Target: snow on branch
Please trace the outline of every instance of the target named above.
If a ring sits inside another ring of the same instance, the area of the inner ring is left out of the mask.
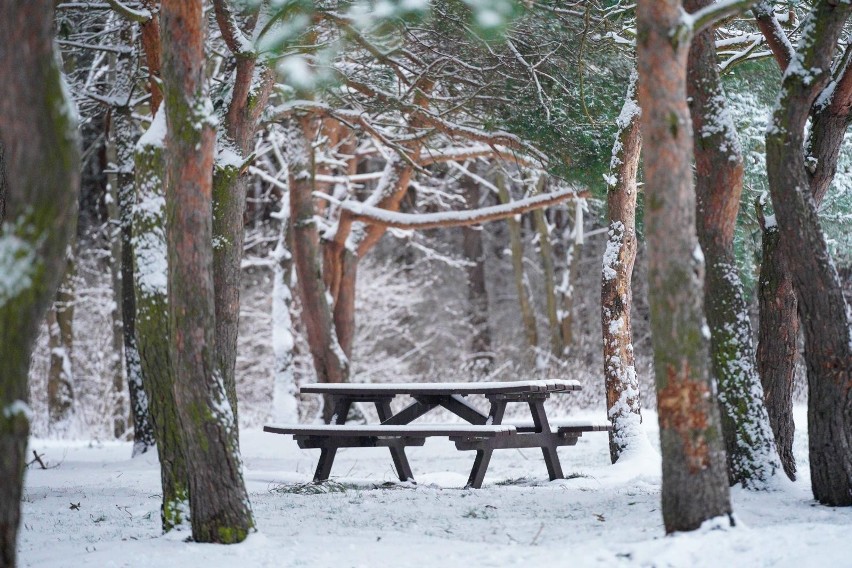
[[[147,22],[153,18],[152,13],[148,10],[144,8],[140,9],[134,9],[119,0],[106,0],[106,3],[117,13],[128,20],[142,24]]]
[[[456,227],[473,225],[503,219],[550,206],[568,199],[589,196],[589,191],[580,191],[570,188],[557,192],[542,194],[505,204],[465,211],[452,211],[423,214],[408,214],[390,211],[356,202],[347,201],[340,204],[341,212],[353,220],[375,225],[405,229],[428,229],[442,227]]]
[[[694,35],[724,19],[747,9],[757,2],[757,0],[719,0],[691,14],[684,12],[681,17],[682,25],[686,26]]]

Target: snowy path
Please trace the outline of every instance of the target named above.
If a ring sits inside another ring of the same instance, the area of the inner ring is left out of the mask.
[[[800,482],[781,482],[777,491],[762,493],[733,490],[734,508],[740,525],[736,529],[700,531],[664,539],[659,507],[659,463],[649,456],[614,466],[609,465],[605,434],[587,434],[576,447],[559,449],[566,474],[577,477],[548,483],[542,457],[532,450],[496,451],[483,490],[462,490],[474,454],[459,452],[447,441],[429,440],[424,448],[411,448],[408,453],[420,485],[375,488],[395,478],[387,449],[341,450],[332,475],[341,484],[336,492],[312,496],[281,490],[310,479],[319,451],[299,450],[291,438],[247,430],[241,438],[248,485],[260,532],[239,546],[183,544],[186,533],[159,535],[159,474],[155,455],[129,460],[130,444],[34,440],[32,444],[55,469],[28,471],[19,549],[21,566],[56,567],[72,566],[295,567],[415,566],[448,568],[454,566],[659,566],[791,566],[852,566],[852,549],[848,542],[852,509],[835,509],[814,505],[807,481],[805,439],[797,439],[796,450],[800,465]],[[656,439],[655,415],[645,419],[649,435]],[[804,409],[797,409],[797,424],[804,425]]]

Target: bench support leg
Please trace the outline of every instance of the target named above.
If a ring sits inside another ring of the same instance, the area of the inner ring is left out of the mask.
[[[564,478],[564,476],[555,444],[541,447],[550,480],[560,479]],[[545,412],[543,400],[530,400],[529,404],[535,427],[537,432],[550,432],[550,426]]]
[[[481,488],[493,451],[492,447],[477,450],[477,454],[467,483],[466,488],[473,488],[477,489]],[[501,425],[506,406],[506,401],[494,398],[489,398],[491,405],[488,418],[484,424],[493,425]]]
[[[338,447],[327,447],[322,449],[313,480],[316,482],[320,482],[328,480]],[[344,424],[348,415],[351,404],[351,400],[343,397],[337,397],[334,403],[334,409],[332,414],[335,418],[335,424]]]
[[[409,463],[405,454],[404,447],[391,447],[389,448],[399,479],[404,482],[409,481],[414,482],[414,477]],[[393,415],[390,404],[388,400],[375,401],[375,403],[380,422],[384,423],[387,420]]]

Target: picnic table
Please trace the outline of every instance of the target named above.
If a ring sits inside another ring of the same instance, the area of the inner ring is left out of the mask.
[[[553,394],[561,394],[581,390],[579,382],[571,380],[529,380],[509,382],[458,383],[394,383],[376,384],[328,383],[304,385],[299,392],[329,395],[334,404],[331,425],[266,425],[264,432],[293,435],[300,448],[314,448],[322,450],[314,476],[315,481],[328,480],[338,448],[348,447],[388,447],[400,481],[415,481],[405,451],[406,446],[422,446],[428,437],[444,436],[454,443],[458,450],[475,450],[476,455],[466,487],[480,489],[494,449],[540,447],[551,480],[564,478],[556,447],[575,445],[583,432],[609,431],[610,424],[572,421],[550,422],[543,403]],[[357,401],[375,404],[380,423],[368,425],[346,424],[350,406]],[[415,420],[437,408],[444,408],[464,420],[467,424],[410,424]],[[531,417],[530,423],[503,424],[505,410],[508,403],[521,403],[528,406]],[[483,395],[491,405],[487,415],[465,400],[470,395]],[[406,394],[413,401],[396,413],[392,412],[391,401]]]

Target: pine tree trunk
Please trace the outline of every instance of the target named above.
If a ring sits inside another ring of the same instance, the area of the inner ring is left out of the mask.
[[[485,261],[485,253],[483,245],[483,230],[481,225],[462,227],[463,241],[463,253],[466,263],[468,301],[467,308],[467,319],[472,332],[470,343],[470,359],[468,363],[469,368],[477,374],[486,375],[491,369],[494,359],[491,343],[491,332],[488,321],[488,298],[486,284]],[[462,181],[467,210],[472,210],[480,206],[480,186],[468,177]]]
[[[820,225],[806,165],[804,131],[813,103],[829,82],[835,47],[850,12],[850,5],[825,2],[817,5],[803,26],[806,31],[800,42],[797,61],[808,71],[807,77],[800,73],[785,73],[781,95],[766,136],[768,180],[779,231],[781,247],[791,273],[799,304],[805,341],[805,357],[808,373],[808,425],[811,480],[814,497],[823,504],[838,506],[852,506],[852,320]]]
[[[113,302],[110,314],[111,327],[111,350],[108,356],[108,367],[112,382],[113,437],[118,440],[123,439],[128,430],[129,411],[127,401],[127,384],[125,380],[124,357],[124,338],[122,316],[122,289],[120,215],[118,204],[118,182],[116,174],[109,174],[108,191],[106,195],[108,216],[107,233],[110,248],[109,265]],[[108,166],[116,162],[114,142],[107,141]]]
[[[799,319],[797,313],[797,302],[791,275],[783,256],[779,241],[780,235],[773,216],[768,224],[762,213],[762,208],[758,205],[762,231],[761,263],[758,288],[759,324],[756,355],[757,370],[763,387],[766,406],[780,459],[785,472],[792,481],[796,479],[796,463],[793,451],[795,427],[793,419],[793,396],[794,376],[798,352]]]
[[[242,167],[253,150],[255,137],[261,113],[265,107],[273,84],[272,77],[265,65],[258,63],[254,54],[235,53],[235,78],[224,122],[224,136],[220,136],[213,182],[214,216],[213,220],[214,254],[213,271],[216,313],[216,351],[217,361],[234,414],[238,418],[238,410],[235,374],[239,325],[241,265],[243,254],[245,228],[244,219],[249,178]],[[227,2],[214,3],[220,27],[227,31]]]
[[[528,283],[523,264],[523,246],[520,220],[510,216],[507,220],[510,238],[510,248],[512,256],[513,273],[527,345],[532,349],[536,349],[538,342],[537,323],[530,299]],[[504,174],[499,173],[497,178],[498,196],[501,204],[506,204],[511,201]]]
[[[115,102],[111,112],[111,124],[109,132],[109,142],[111,149],[111,182],[115,202],[111,204],[110,210],[115,212],[117,223],[117,233],[114,237],[114,254],[118,255],[118,270],[115,293],[121,312],[120,316],[124,362],[123,368],[126,375],[129,410],[134,432],[132,456],[138,456],[154,446],[154,433],[150,420],[147,398],[145,394],[135,331],[136,309],[134,293],[134,270],[132,244],[132,219],[135,200],[133,167],[136,136],[130,103],[134,87],[136,63],[132,55],[118,54],[114,64],[115,77],[112,95]],[[132,22],[123,18],[119,18],[118,42],[125,45],[133,45]],[[127,414],[123,413],[119,421]]]
[[[281,225],[277,245],[272,254],[274,263],[273,274],[272,310],[272,344],[275,361],[274,365],[272,419],[280,423],[298,423],[298,411],[297,388],[294,371],[294,354],[295,344],[292,321],[290,312],[293,298],[291,288],[293,258],[289,251],[292,247],[290,242],[291,227],[289,221],[289,205],[286,199],[282,199],[281,209],[278,214]]]
[[[75,232],[80,159],[75,114],[67,100],[53,47],[54,2],[46,0],[0,3],[0,64],[0,144],[5,162],[5,221],[0,231],[0,336],[0,498],[0,566],[16,566],[16,543],[19,524],[26,449],[31,417],[28,405],[28,373],[32,349],[45,313],[54,297],[65,268],[67,247]]]
[[[623,107],[617,121],[618,130],[611,161],[607,198],[609,225],[608,239],[602,268],[601,313],[607,412],[613,427],[609,437],[610,456],[613,463],[641,437],[646,436],[641,428],[641,401],[633,347],[631,316],[632,300],[632,274],[637,252],[637,243],[635,223],[637,192],[637,174],[641,149],[640,110],[636,97],[636,72],[632,75]]]
[[[183,440],[174,392],[175,377],[171,363],[168,302],[168,279],[164,177],[165,165],[163,153],[165,130],[165,113],[161,110],[156,116],[148,131],[138,143],[135,157],[136,205],[134,209],[132,246],[136,270],[134,280],[137,316],[135,329],[144,385],[160,463],[162,494],[161,518],[163,531],[167,532],[188,522],[189,505],[188,476],[184,455]]]
[[[315,220],[312,194],[314,187],[314,155],[308,143],[315,128],[310,118],[305,118],[300,125],[291,124],[286,127],[290,130],[289,141],[292,146],[287,149],[290,168],[290,214],[293,226],[293,254],[301,300],[303,321],[318,381],[332,383],[347,382],[349,375],[349,362],[338,341],[321,271],[318,245],[319,239]],[[327,398],[323,413],[324,419],[328,422],[332,415],[333,409]]]
[[[555,272],[553,260],[553,251],[550,236],[550,229],[543,209],[537,209],[532,212],[534,225],[538,234],[539,248],[544,276],[544,288],[546,303],[546,311],[548,322],[551,351],[554,357],[558,359],[563,358],[564,346],[559,319],[556,293]],[[543,192],[546,180],[543,176],[539,181],[536,190],[536,194]]]
[[[642,154],[646,177],[646,216],[649,253],[649,285],[661,448],[663,461],[662,510],[666,533],[698,529],[705,520],[731,513],[725,453],[710,367],[707,330],[703,312],[703,266],[696,237],[695,202],[692,185],[692,133],[686,101],[686,74],[689,34],[681,22],[682,7],[679,0],[640,0],[637,4],[637,57],[639,76],[638,98],[642,109],[641,126],[643,142]]]
[[[558,315],[565,354],[567,356],[574,343],[574,328],[576,319],[575,308],[575,290],[574,285],[578,274],[584,241],[584,208],[586,207],[584,199],[576,199],[575,203],[574,226],[572,234],[567,238],[567,244],[565,238],[558,239],[560,243],[566,244],[557,248],[564,263],[560,284],[557,288],[560,307],[558,311]]]
[[[58,289],[55,301],[47,313],[48,343],[50,351],[50,362],[47,387],[48,411],[48,431],[53,436],[61,437],[68,432],[74,404],[74,392],[72,358],[73,334],[74,294],[74,279],[75,273],[72,246],[69,246],[67,257],[67,269]]]
[[[743,161],[739,142],[720,81],[713,29],[707,29],[695,37],[690,48],[686,94],[690,97],[696,168],[696,189],[698,238],[705,260],[704,307],[711,335],[711,359],[717,384],[728,465],[729,483],[763,490],[780,465],[764,401],[763,390],[756,368],[751,322],[738,273],[734,250],[734,233],[743,185]],[[714,0],[687,0],[684,7],[691,12],[712,4]]]
[[[164,93],[166,121],[166,207],[168,252],[169,328],[172,339],[172,365],[177,379],[174,391],[183,438],[187,469],[193,539],[199,542],[235,543],[244,540],[255,525],[243,479],[235,419],[216,360],[212,230],[212,175],[215,138],[213,108],[206,92],[203,6],[201,0],[165,0],[161,7]]]

